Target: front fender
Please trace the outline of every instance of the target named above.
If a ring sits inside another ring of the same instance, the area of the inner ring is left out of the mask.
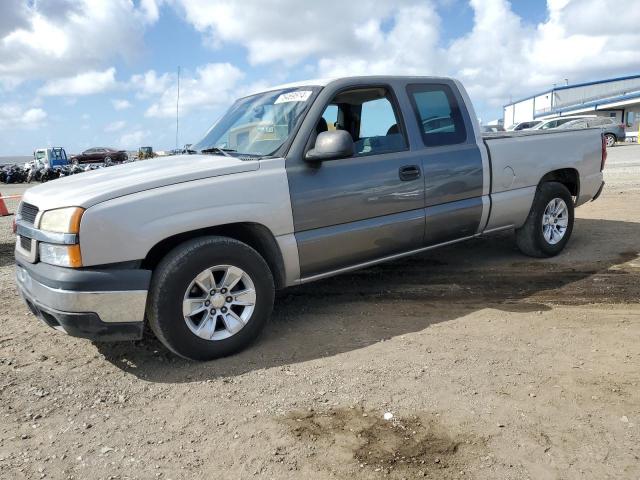
[[[283,159],[262,160],[258,170],[209,178],[161,187],[127,195],[100,203],[87,209],[81,220],[80,233],[80,245],[84,266],[100,265],[144,259],[153,246],[165,239],[186,232],[232,223],[250,222],[265,225],[275,237],[293,233],[293,224],[288,185]]]

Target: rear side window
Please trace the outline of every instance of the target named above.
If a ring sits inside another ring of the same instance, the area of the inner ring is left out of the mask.
[[[462,143],[466,141],[467,135],[461,111],[450,87],[443,84],[437,84],[423,85],[416,84],[406,87],[422,133],[424,144],[428,146],[438,146]]]

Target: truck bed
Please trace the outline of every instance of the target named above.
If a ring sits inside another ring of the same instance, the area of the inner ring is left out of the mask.
[[[602,159],[602,141],[599,129],[581,129],[575,130],[505,132],[485,134],[483,140],[489,154],[491,165],[491,212],[486,231],[508,225],[518,228],[524,223],[540,179],[549,172],[566,169],[577,173],[579,180],[579,189],[576,199],[576,206],[592,199],[600,188],[602,181],[601,163]]]

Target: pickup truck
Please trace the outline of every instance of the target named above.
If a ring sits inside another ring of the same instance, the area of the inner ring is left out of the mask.
[[[597,198],[602,189],[606,150],[600,131],[512,132],[483,136],[465,89],[454,79],[430,77],[373,76],[307,81],[281,86],[239,99],[186,155],[127,164],[64,178],[27,190],[16,219],[17,287],[32,312],[49,326],[75,336],[101,341],[141,339],[145,324],[175,354],[194,360],[208,360],[238,352],[257,337],[271,315],[275,290],[320,279],[501,230],[514,230],[518,247],[526,255],[545,258],[562,252],[572,233],[575,207]]]

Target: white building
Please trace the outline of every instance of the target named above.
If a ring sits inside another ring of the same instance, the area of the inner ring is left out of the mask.
[[[575,115],[579,114],[594,115],[613,117],[625,125],[627,135],[637,137],[640,124],[640,75],[634,75],[578,84],[556,87],[549,90],[509,104],[504,106],[503,115],[505,127],[524,121],[541,120],[555,116]]]

